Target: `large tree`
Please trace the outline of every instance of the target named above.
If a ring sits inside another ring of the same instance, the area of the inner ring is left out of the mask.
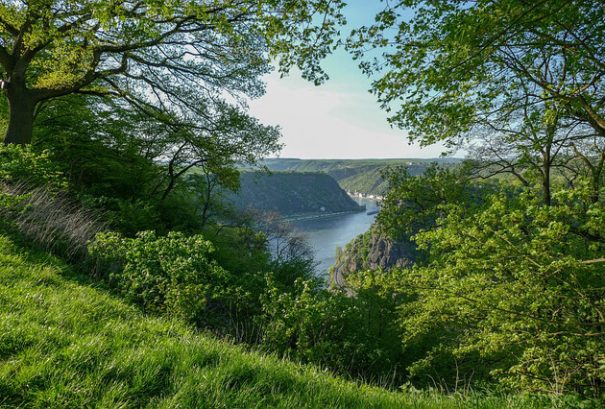
[[[34,119],[38,109],[48,100],[75,93],[101,95],[119,98],[156,117],[169,113],[169,118],[186,119],[190,124],[212,116],[216,102],[237,100],[242,96],[257,96],[264,91],[260,76],[268,71],[271,59],[278,61],[282,72],[297,65],[306,77],[320,83],[326,76],[317,63],[331,50],[335,31],[342,20],[339,10],[342,6],[341,0],[177,0],[168,2],[152,0],[78,1],[50,0],[10,0],[0,3],[0,75],[10,110],[5,143],[25,144],[31,142]]]
[[[348,44],[357,57],[363,59],[362,66],[366,72],[374,76],[373,88],[384,108],[391,112],[390,123],[408,130],[411,138],[425,144],[445,140],[456,146],[479,135],[488,135],[486,147],[504,142],[509,157],[503,161],[499,152],[488,152],[503,170],[516,172],[520,158],[526,167],[537,169],[543,186],[545,203],[550,203],[550,172],[552,166],[564,166],[570,153],[575,156],[585,138],[598,139],[594,151],[582,153],[586,159],[596,159],[589,166],[597,166],[605,140],[605,53],[602,45],[605,41],[605,8],[600,0],[494,0],[460,1],[406,0],[385,4],[384,10],[378,14],[375,24],[355,31]],[[376,53],[367,54],[368,46],[382,50],[380,56],[373,59]]]

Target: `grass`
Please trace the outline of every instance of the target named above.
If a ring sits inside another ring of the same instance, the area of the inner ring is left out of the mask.
[[[142,407],[165,408],[446,408],[527,408],[550,407],[553,403],[550,399],[525,396],[489,396],[478,394],[448,396],[435,393],[398,393],[345,381],[312,367],[293,364],[273,357],[260,355],[202,334],[196,334],[180,322],[148,316],[117,298],[84,277],[78,275],[62,262],[45,254],[19,248],[9,238],[0,235],[0,407],[47,408],[138,408]]]

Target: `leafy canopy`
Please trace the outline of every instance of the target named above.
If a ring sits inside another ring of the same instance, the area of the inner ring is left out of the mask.
[[[546,1],[500,0],[458,1],[406,0],[394,4],[386,3],[384,10],[377,15],[375,24],[354,31],[349,40],[349,46],[357,57],[362,59],[362,67],[367,73],[376,75],[373,88],[384,108],[393,112],[390,119],[394,125],[410,130],[410,137],[427,144],[443,139],[456,143],[456,138],[468,135],[479,123],[498,122],[524,106],[534,107],[546,103],[560,105],[566,118],[586,124],[602,135],[605,130],[605,57],[602,46],[605,36],[602,2],[594,0],[550,0]],[[375,46],[384,53],[373,60],[366,50]]]
[[[243,96],[256,97],[265,91],[259,77],[270,70],[269,62],[273,59],[277,61],[282,72],[286,72],[293,66],[300,68],[304,77],[319,83],[328,78],[319,66],[319,60],[330,52],[334,44],[334,35],[343,18],[340,12],[342,1],[314,0],[295,1],[287,0],[216,0],[132,1],[126,0],[103,2],[87,0],[80,1],[40,0],[26,2],[11,0],[0,5],[0,75],[7,84],[7,97],[15,115],[32,115],[43,101],[74,93],[111,96],[127,102],[154,117],[175,122],[187,121],[188,126],[202,132],[224,114],[225,107]],[[28,143],[31,136],[25,135],[18,143]]]

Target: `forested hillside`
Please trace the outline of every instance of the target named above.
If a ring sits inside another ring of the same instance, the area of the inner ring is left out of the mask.
[[[366,195],[384,195],[388,188],[386,183],[381,174],[386,168],[394,166],[405,166],[411,174],[417,175],[422,173],[430,163],[438,163],[446,167],[461,162],[456,159],[371,159],[349,160],[307,160],[283,158],[285,159],[266,159],[262,162],[268,169],[278,171],[307,172],[323,172],[333,177],[345,191],[352,193],[356,192]]]
[[[364,210],[352,200],[333,178],[326,174],[305,172],[274,172],[270,174],[262,172],[243,172],[240,176],[240,187],[237,193],[228,196],[227,200],[232,202],[239,210],[253,210],[263,212],[274,212],[284,216],[323,214],[360,211]]]

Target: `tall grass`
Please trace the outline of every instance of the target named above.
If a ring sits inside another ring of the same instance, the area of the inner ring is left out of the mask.
[[[64,264],[45,253],[28,252],[15,246],[6,236],[0,236],[0,408],[141,408],[386,408],[544,408],[560,404],[552,399],[526,396],[493,396],[474,394],[448,396],[431,392],[397,393],[344,381],[312,367],[296,365],[272,357],[253,353],[203,334],[196,334],[180,322],[145,315],[74,272]]]
[[[31,188],[26,184],[18,184],[13,186],[5,185],[0,187],[1,193],[18,198],[13,205],[0,207],[0,216],[9,222],[10,226],[29,241],[49,251],[56,253],[69,260],[80,260],[86,258],[88,242],[93,239],[98,232],[104,230],[105,226],[99,214],[83,207],[64,193],[51,192],[43,188]]]

